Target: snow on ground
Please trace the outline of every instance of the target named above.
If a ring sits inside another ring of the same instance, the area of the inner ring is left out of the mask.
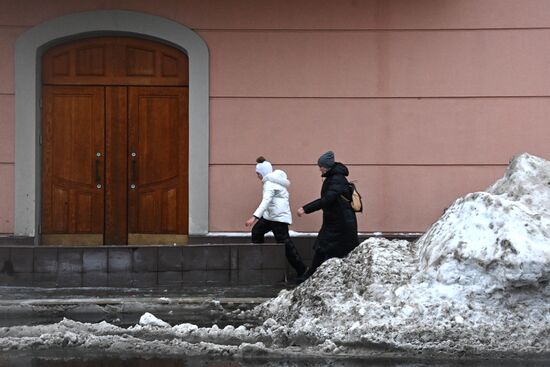
[[[156,317],[152,314],[148,312],[147,312],[141,316],[139,321],[139,325],[146,326],[155,326],[163,328],[166,327],[170,327],[170,325],[166,322]]]
[[[514,157],[504,177],[483,192],[472,193],[456,200],[416,243],[375,238],[365,241],[344,259],[332,259],[324,263],[310,279],[291,291],[282,291],[279,296],[243,314],[243,318],[256,317],[263,322],[257,327],[234,326],[202,328],[186,323],[172,326],[146,313],[137,325],[124,329],[107,323],[89,324],[66,320],[53,325],[0,328],[0,350],[64,348],[95,348],[113,352],[170,353],[193,355],[209,354],[234,356],[272,354],[358,354],[380,350],[398,350],[408,353],[429,352],[459,355],[496,355],[500,353],[549,355],[550,346],[550,162],[527,154]]]

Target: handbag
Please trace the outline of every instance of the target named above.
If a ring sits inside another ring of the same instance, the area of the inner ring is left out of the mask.
[[[351,199],[347,199],[344,195],[341,195],[342,198],[348,202],[349,202],[354,212],[362,212],[363,210],[362,197],[359,192],[358,192],[356,187],[355,184],[350,182],[351,183],[348,183],[350,189],[351,195]]]

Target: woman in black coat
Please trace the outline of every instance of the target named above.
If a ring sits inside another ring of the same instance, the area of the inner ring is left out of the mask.
[[[357,222],[355,213],[350,204],[352,190],[346,177],[349,173],[347,167],[341,163],[334,161],[334,154],[331,150],[319,157],[318,165],[324,179],[321,191],[321,197],[309,203],[298,209],[298,216],[311,213],[323,209],[323,222],[314,246],[314,256],[312,264],[306,273],[305,278],[309,277],[326,260],[333,257],[344,257],[359,244],[357,232]]]

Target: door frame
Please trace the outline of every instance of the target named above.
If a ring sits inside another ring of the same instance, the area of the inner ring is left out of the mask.
[[[15,130],[16,134],[15,165],[15,222],[14,235],[33,237],[36,245],[40,240],[41,207],[40,186],[41,173],[41,148],[40,144],[41,128],[41,72],[40,67],[42,55],[49,47],[72,40],[96,36],[117,35],[150,39],[169,44],[187,54],[189,61],[189,235],[208,234],[208,201],[209,133],[209,55],[207,45],[195,32],[176,22],[160,17],[132,11],[104,10],[78,13],[60,17],[40,24],[21,34],[16,41],[15,50]]]

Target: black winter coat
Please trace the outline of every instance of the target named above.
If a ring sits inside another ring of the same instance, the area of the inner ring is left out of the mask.
[[[336,162],[334,166],[322,176],[325,177],[321,191],[321,197],[303,206],[304,212],[309,213],[322,209],[323,211],[323,223],[318,235],[315,245],[315,250],[321,251],[328,257],[344,257],[359,244],[357,232],[357,223],[356,216],[349,202],[352,193],[347,178],[349,172],[346,166],[341,163]],[[348,200],[341,197],[343,194]]]

